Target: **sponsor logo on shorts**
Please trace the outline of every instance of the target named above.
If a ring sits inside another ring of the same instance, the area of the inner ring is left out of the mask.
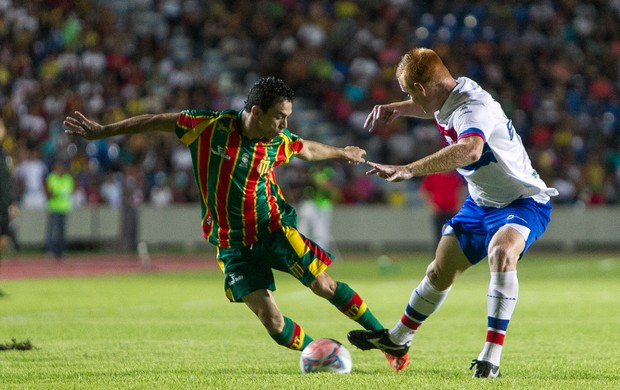
[[[233,273],[232,273],[230,274],[229,275],[229,279],[228,284],[229,286],[233,286],[235,283],[244,279],[243,275],[237,275]]]
[[[520,220],[527,225],[528,223],[528,221],[523,218],[519,216],[517,216],[513,214],[509,215],[507,218],[507,220],[511,221],[509,220],[515,219],[515,218]]]

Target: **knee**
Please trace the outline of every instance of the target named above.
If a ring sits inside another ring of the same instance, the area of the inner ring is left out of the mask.
[[[453,283],[455,279],[455,275],[449,276],[434,264],[431,264],[427,269],[426,275],[432,287],[439,291],[443,291],[449,288]]]
[[[431,285],[435,290],[439,291],[443,291],[449,289],[454,283],[460,272],[453,270],[449,267],[440,268],[434,260],[426,269],[426,276]]]
[[[488,258],[489,264],[491,269],[499,272],[503,272],[511,270],[514,266],[518,258],[518,254],[513,253],[509,248],[503,245],[496,245],[489,249]]]
[[[326,299],[331,299],[335,294],[337,286],[337,282],[325,273],[321,273],[316,279],[311,282],[309,287],[313,293],[317,295]]]

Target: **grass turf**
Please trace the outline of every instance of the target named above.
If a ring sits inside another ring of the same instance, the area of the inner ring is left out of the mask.
[[[520,298],[508,331],[502,361],[503,378],[493,381],[472,379],[468,363],[477,356],[486,335],[486,292],[489,271],[483,263],[471,269],[458,280],[444,306],[421,327],[411,349],[412,363],[403,373],[394,374],[379,351],[358,351],[345,340],[347,331],[359,327],[287,275],[278,273],[276,299],[282,311],[302,325],[313,338],[330,337],[343,341],[352,353],[353,373],[349,375],[325,374],[300,375],[298,365],[299,353],[275,345],[251,312],[242,304],[229,304],[223,294],[223,279],[220,271],[211,271],[2,281],[0,286],[6,295],[0,299],[0,344],[30,341],[32,350],[9,349],[0,351],[0,389],[110,389],[114,388],[151,389],[376,389],[399,388],[457,389],[501,388],[527,389],[613,389],[619,384],[620,342],[617,330],[620,320],[620,257],[597,254],[558,255],[530,253],[519,266]],[[357,290],[384,325],[389,328],[399,318],[413,288],[421,278],[428,261],[427,255],[393,255],[391,259],[345,257],[332,265],[328,273]]]

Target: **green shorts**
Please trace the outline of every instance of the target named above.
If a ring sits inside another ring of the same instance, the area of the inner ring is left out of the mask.
[[[275,291],[275,283],[273,269],[291,274],[303,284],[307,286],[333,262],[333,256],[318,245],[298,232],[295,227],[284,227],[261,240],[248,247],[234,248],[217,248],[217,258],[219,266],[225,274],[225,294],[231,302],[242,302],[244,296],[254,291],[265,289]]]

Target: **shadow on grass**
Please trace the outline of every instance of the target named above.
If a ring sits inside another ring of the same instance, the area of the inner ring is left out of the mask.
[[[30,340],[22,341],[18,342],[16,339],[12,339],[10,343],[2,344],[0,344],[0,351],[13,350],[29,350],[33,349],[33,346]]]

